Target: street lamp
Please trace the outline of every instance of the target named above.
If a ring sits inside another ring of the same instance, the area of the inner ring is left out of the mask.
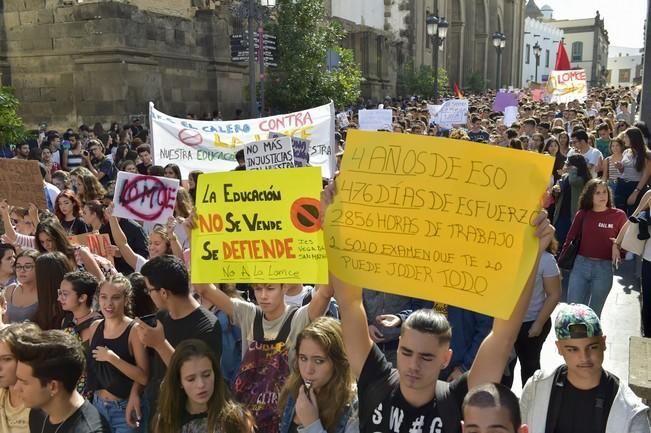
[[[271,10],[276,4],[276,0],[260,0],[259,4],[257,0],[243,0],[238,3],[234,3],[232,7],[232,15],[237,18],[243,19],[247,19],[248,29],[248,58],[249,80],[250,104],[250,109],[251,117],[255,117],[257,112],[256,75],[255,46],[255,38],[256,22],[262,22],[269,18],[271,14]]]
[[[434,103],[436,104],[438,100],[438,52],[444,41],[447,35],[448,23],[443,16],[440,18],[429,14],[426,19],[426,27],[427,35],[432,38],[432,52],[433,60],[434,82]]]
[[[542,47],[538,44],[537,40],[535,44],[533,47],[533,51],[536,59],[535,68],[535,81],[537,84],[538,80],[538,70],[540,59],[540,58],[542,51]]]
[[[498,91],[500,86],[500,76],[501,58],[502,50],[506,45],[506,36],[500,32],[494,32],[492,36],[492,40],[493,44],[496,49],[497,53],[497,60],[496,83],[496,91]]]

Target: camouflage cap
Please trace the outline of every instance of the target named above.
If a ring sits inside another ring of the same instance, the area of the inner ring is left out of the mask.
[[[581,338],[589,338],[597,336],[603,336],[599,318],[591,308],[582,304],[562,304],[556,317],[555,324],[555,331],[558,340]]]

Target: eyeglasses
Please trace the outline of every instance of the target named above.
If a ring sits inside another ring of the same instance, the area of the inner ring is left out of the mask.
[[[161,290],[160,288],[147,288],[146,290],[147,294],[151,295],[152,292],[157,292]]]
[[[15,269],[18,271],[23,271],[23,270],[28,272],[33,270],[35,267],[36,266],[32,264],[28,264],[26,265],[15,265]]]

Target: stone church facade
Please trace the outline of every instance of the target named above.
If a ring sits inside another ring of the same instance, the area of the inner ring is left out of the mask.
[[[241,30],[242,23],[230,16],[231,0],[20,0],[4,0],[0,5],[0,79],[3,85],[12,85],[21,101],[21,112],[27,124],[33,126],[44,121],[57,128],[112,121],[125,122],[132,116],[147,115],[147,101],[154,101],[159,110],[181,116],[189,112],[200,114],[220,111],[225,118],[233,118],[236,109],[246,108],[247,66],[230,61],[229,35]],[[432,64],[432,48],[425,31],[425,18],[431,12],[445,17],[450,24],[447,38],[439,55],[439,65],[447,70],[451,81],[464,87],[475,75],[489,87],[495,87],[496,55],[490,37],[495,30],[506,34],[507,44],[502,56],[502,86],[515,85],[520,82],[524,11],[524,0],[354,0],[365,3],[377,16],[373,24],[345,16],[337,17],[332,0],[326,0],[326,10],[342,22],[350,32],[343,45],[353,49],[365,77],[362,90],[364,97],[378,100],[386,96],[396,96],[396,83],[400,68],[407,64]]]

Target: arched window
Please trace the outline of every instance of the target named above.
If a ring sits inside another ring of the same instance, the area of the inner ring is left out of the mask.
[[[583,42],[581,42],[577,41],[572,43],[571,57],[571,61],[573,62],[578,61],[582,61],[583,47]]]

